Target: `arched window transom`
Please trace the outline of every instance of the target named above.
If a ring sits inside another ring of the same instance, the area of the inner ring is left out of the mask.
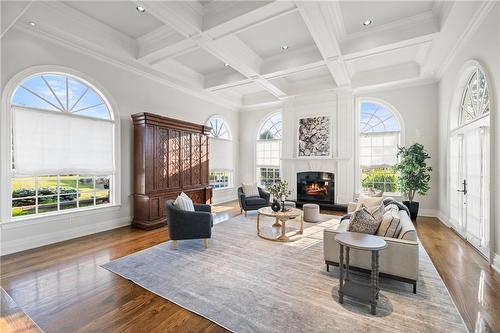
[[[258,137],[261,140],[277,140],[281,139],[282,135],[282,121],[281,112],[268,118],[263,124],[260,129]]]
[[[223,119],[217,116],[214,116],[209,119],[207,123],[207,126],[211,127],[211,130],[209,134],[210,137],[214,138],[230,140],[231,136],[227,125]]]
[[[489,113],[490,109],[490,99],[488,89],[488,85],[484,73],[478,68],[470,75],[470,76],[465,87],[461,101],[460,110],[460,124],[464,124]]]
[[[359,163],[361,171],[361,186],[363,191],[367,191],[373,189],[386,192],[397,192],[396,177],[394,167],[397,162],[397,150],[400,139],[401,127],[398,119],[390,109],[382,104],[368,101],[360,102],[359,139]]]
[[[66,75],[49,73],[33,76],[23,81],[16,90],[13,96],[12,105],[50,111],[63,112],[104,119],[111,119],[110,113],[106,104],[102,97],[91,87],[76,78]]]

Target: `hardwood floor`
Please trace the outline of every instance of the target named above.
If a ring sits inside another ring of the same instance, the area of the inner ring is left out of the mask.
[[[154,331],[169,332],[226,332],[223,328],[164,299],[100,267],[103,263],[169,240],[165,228],[146,231],[125,227],[7,256],[1,258],[1,285],[19,307],[46,332],[150,332]],[[485,260],[454,233],[433,218],[418,218],[417,231],[422,242],[447,286],[470,331],[500,332],[500,276],[489,268]],[[217,221],[226,220],[240,213],[236,201],[228,204],[216,206]],[[1,322],[6,322],[5,313],[2,309]],[[15,322],[10,325],[20,325]]]

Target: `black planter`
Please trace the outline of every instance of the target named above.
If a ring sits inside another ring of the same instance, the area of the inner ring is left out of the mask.
[[[403,201],[403,204],[409,209],[410,213],[410,218],[413,220],[417,219],[419,207],[419,202],[414,202],[416,201],[411,202],[407,201]]]
[[[281,207],[279,202],[277,200],[273,200],[273,202],[271,206],[271,209],[275,212],[279,211]]]

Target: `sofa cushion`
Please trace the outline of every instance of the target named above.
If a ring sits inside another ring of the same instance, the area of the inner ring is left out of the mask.
[[[245,203],[249,206],[259,206],[266,205],[266,200],[263,198],[254,196],[252,197],[248,197],[245,199]]]
[[[406,212],[407,211],[400,211],[401,229],[400,234],[399,232],[398,238],[401,239],[411,241],[417,241],[418,237],[414,226],[413,223],[410,218]]]
[[[384,208],[383,204],[378,206],[378,207],[371,209],[363,206],[361,209],[355,211],[351,217],[348,230],[352,232],[364,233],[369,234],[375,234],[381,222],[383,214]]]
[[[384,214],[378,230],[376,235],[384,237],[397,238],[401,230],[401,224],[399,212],[399,209],[395,210],[396,209],[388,209]]]
[[[257,185],[255,184],[242,184],[242,189],[245,196],[250,197],[254,196],[258,197],[260,196]]]
[[[181,193],[176,199],[174,202],[174,206],[179,209],[185,211],[195,211],[193,202],[192,201],[184,192],[181,192]]]

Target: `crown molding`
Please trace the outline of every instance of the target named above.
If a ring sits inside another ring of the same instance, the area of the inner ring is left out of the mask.
[[[146,67],[136,60],[128,61],[105,55],[101,53],[64,38],[42,31],[28,28],[26,25],[17,24],[13,27],[20,31],[76,51],[119,68],[136,74],[183,92],[187,94],[215,104],[236,112],[241,105],[239,105],[218,97],[202,89],[186,86],[186,84],[157,71]]]
[[[435,75],[436,79],[440,80],[441,79],[453,60],[468,41],[472,38],[473,34],[477,31],[480,26],[487,17],[490,12],[495,6],[497,2],[491,1],[485,1],[487,2],[482,2],[472,18],[467,25],[466,29],[464,31],[456,41],[453,47],[444,60],[437,71]]]

